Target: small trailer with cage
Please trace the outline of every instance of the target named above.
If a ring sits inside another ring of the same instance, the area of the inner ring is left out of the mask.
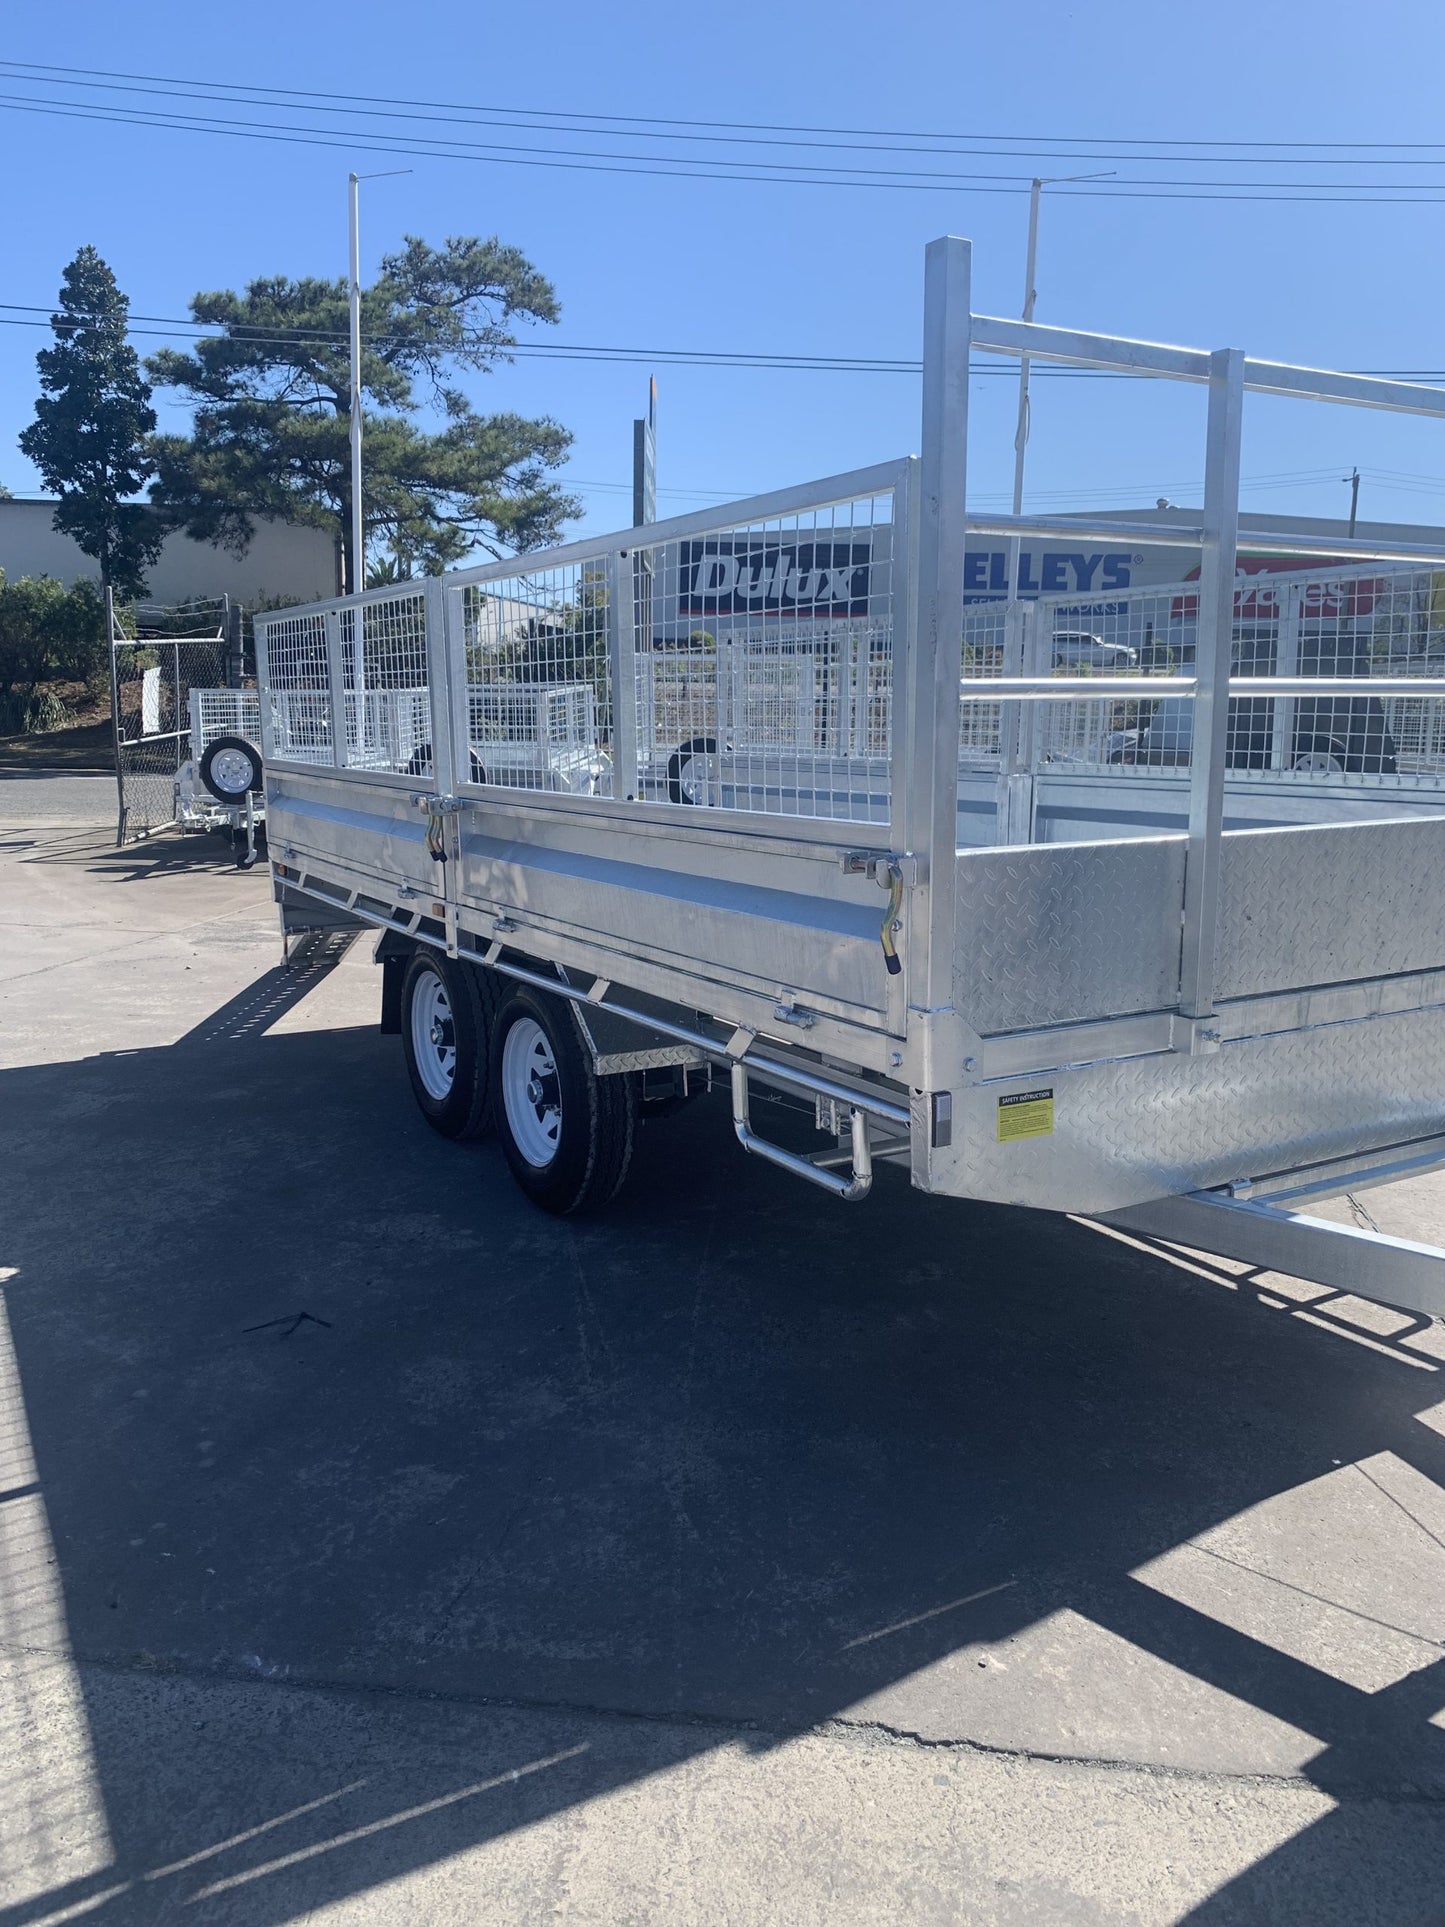
[[[922,454],[672,521],[256,619],[272,869],[284,929],[357,921],[379,929],[385,1027],[400,1031],[419,1106],[449,1136],[495,1130],[523,1190],[554,1212],[602,1205],[624,1177],[639,1118],[665,1114],[721,1074],[742,1146],[847,1201],[866,1196],[879,1163],[897,1163],[923,1191],[1091,1215],[1433,1313],[1445,1309],[1445,1255],[1285,1211],[1282,1205],[1445,1164],[1445,896],[1432,883],[1445,851],[1444,681],[1432,638],[1445,546],[1394,550],[1283,533],[1269,540],[1296,573],[1276,587],[1269,639],[1244,646],[1235,572],[1242,410],[1250,392],[1443,417],[1445,394],[1427,388],[972,315],[967,243],[944,239],[927,251]],[[972,540],[1053,536],[1058,520],[973,514],[964,487],[970,355],[981,350],[1202,385],[1206,395],[1203,508],[1193,529],[1067,518],[1068,536],[1197,548],[1194,580],[1092,613],[1078,599],[965,611],[965,551]],[[806,1101],[820,1138],[803,1146],[762,1132],[753,1110],[760,1089]],[[560,692],[578,742],[567,781],[535,720]],[[1190,724],[1152,755],[1154,720],[1183,706]]]
[[[181,831],[198,832],[226,830],[239,845],[238,867],[252,868],[258,856],[257,831],[265,822],[259,692],[253,687],[191,688],[188,693],[188,754],[174,778],[174,818]]]

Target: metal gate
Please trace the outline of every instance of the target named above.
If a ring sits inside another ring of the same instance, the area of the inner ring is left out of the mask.
[[[190,750],[190,690],[240,685],[243,674],[243,612],[224,597],[170,606],[142,604],[128,610],[109,609],[111,683],[118,797],[117,844],[135,840],[172,824],[177,816],[176,777]]]

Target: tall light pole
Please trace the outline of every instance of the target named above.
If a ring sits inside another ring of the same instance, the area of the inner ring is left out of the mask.
[[[349,175],[349,307],[350,338],[350,406],[349,425],[351,496],[351,593],[359,593],[365,586],[364,527],[362,492],[362,424],[361,307],[359,227],[359,183],[364,179],[382,178],[412,172],[409,168],[362,175],[352,171]]]
[[[1035,286],[1041,194],[1046,185],[1113,177],[1111,171],[1068,177],[1034,177],[1031,183],[1024,294],[1022,318],[1026,323],[1033,321],[1037,290]],[[1026,449],[1029,433],[1029,398],[1030,358],[1025,355],[1020,357],[1012,505],[1012,512],[1016,517],[1022,514]],[[1018,585],[1019,537],[1013,537],[1009,549],[1009,596],[1016,597]]]
[[[361,493],[362,449],[361,330],[361,303],[359,249],[359,174],[349,173],[349,297],[350,319],[350,406],[349,423],[351,490],[351,561],[349,589],[355,595],[364,587],[363,544],[363,513]]]

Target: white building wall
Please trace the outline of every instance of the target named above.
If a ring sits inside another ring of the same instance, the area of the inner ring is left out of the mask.
[[[334,542],[324,530],[258,519],[253,539],[244,556],[172,532],[147,576],[149,600],[166,604],[226,594],[243,605],[283,597],[309,601],[335,595],[337,569]],[[80,578],[98,579],[98,564],[71,539],[53,528],[54,502],[0,500],[0,568],[11,581],[23,576],[50,576],[67,586]]]

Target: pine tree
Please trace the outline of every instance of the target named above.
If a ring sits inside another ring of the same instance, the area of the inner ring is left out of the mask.
[[[58,310],[51,318],[56,343],[36,356],[41,388],[34,422],[20,435],[20,450],[36,464],[46,487],[60,497],[53,524],[99,563],[102,584],[128,597],[145,594],[144,569],[157,558],[165,531],[153,508],[133,500],[155,470],[148,444],[157,424],[149,387],[126,337],[129,304],[109,267],[92,246],[84,246],[65,269]]]
[[[581,509],[548,475],[563,463],[572,437],[552,419],[478,413],[451,378],[458,369],[481,375],[510,359],[515,321],[552,323],[559,312],[554,290],[520,251],[494,238],[450,237],[440,249],[409,236],[362,295],[366,567],[353,573],[350,544],[348,288],[344,280],[274,277],[253,280],[242,292],[199,293],[190,304],[193,320],[222,332],[197,339],[189,353],[164,349],[146,368],[157,386],[178,389],[195,407],[193,435],[156,438],[158,476],[151,497],[190,537],[244,551],[258,519],[273,518],[333,532],[345,556],[344,580],[400,579],[454,565],[480,545],[495,553],[541,546]],[[439,425],[431,429],[418,419],[425,404]]]

